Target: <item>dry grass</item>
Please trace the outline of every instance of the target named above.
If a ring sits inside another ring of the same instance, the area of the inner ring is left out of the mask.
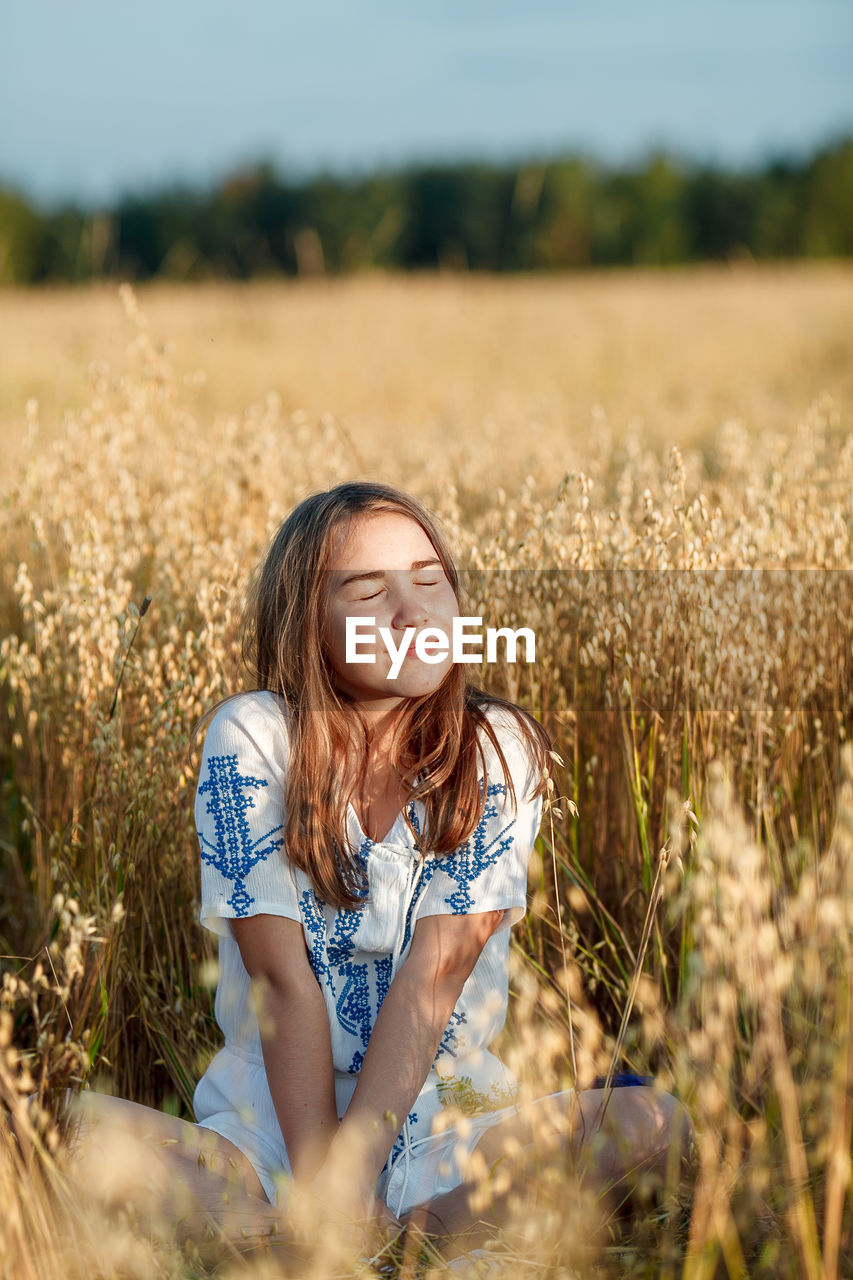
[[[829,393],[844,412],[853,401],[853,370],[849,336],[853,328],[853,267],[834,265],[599,274],[538,279],[393,278],[365,277],[323,282],[147,287],[139,293],[152,333],[173,343],[176,377],[189,379],[181,398],[203,425],[217,413],[239,413],[274,390],[286,415],[301,409],[313,419],[329,411],[350,431],[366,469],[408,475],[432,464],[466,484],[514,484],[551,452],[557,469],[574,465],[570,454],[601,428],[600,410],[617,439],[635,425],[654,447],[701,445],[729,417],[786,435],[819,393]],[[101,286],[76,290],[0,291],[0,437],[5,442],[0,481],[17,455],[22,404],[33,395],[41,403],[45,438],[53,437],[64,410],[88,401],[90,361],[123,368],[128,334],[117,318],[114,288]]]
[[[251,325],[215,361],[183,348],[182,326],[200,314],[188,294],[150,292],[148,326],[129,297],[127,321],[113,299],[107,312],[122,371],[96,370],[94,392],[54,449],[37,446],[3,502],[2,648],[4,817],[0,951],[32,960],[6,961],[0,1028],[0,1095],[19,1137],[0,1116],[0,1276],[180,1276],[201,1265],[125,1220],[105,1224],[65,1180],[51,1133],[64,1087],[97,1076],[136,1100],[181,1108],[214,1045],[205,940],[198,929],[188,733],[197,716],[238,678],[234,631],[247,576],[278,519],[303,493],[360,472],[398,477],[442,514],[486,619],[537,628],[538,665],[494,676],[547,721],[567,766],[559,780],[566,798],[544,829],[532,872],[533,905],[516,938],[513,1014],[504,1052],[534,1091],[607,1070],[618,1038],[623,1064],[679,1089],[697,1123],[697,1182],[694,1200],[649,1208],[617,1242],[590,1249],[571,1177],[547,1169],[523,1187],[494,1258],[506,1275],[834,1278],[851,1274],[853,827],[853,574],[853,445],[849,436],[850,370],[839,361],[850,274],[831,269],[760,276],[701,275],[544,282],[375,281],[198,294],[252,308],[267,296],[268,332],[259,353],[281,348],[281,398],[263,398],[241,356]],[[453,434],[494,419],[465,449],[412,447],[381,467],[383,435],[397,420]],[[186,385],[162,350],[161,334],[177,338],[180,361],[210,370],[207,392]],[[96,294],[17,298],[25,332],[27,307],[106,306]],[[207,416],[198,395],[245,397],[261,406]],[[45,1112],[29,1123],[19,1099],[35,1087]],[[542,421],[543,452],[536,455],[531,421]],[[307,1269],[319,1278],[329,1258],[320,1252]],[[642,412],[649,434],[628,424]]]

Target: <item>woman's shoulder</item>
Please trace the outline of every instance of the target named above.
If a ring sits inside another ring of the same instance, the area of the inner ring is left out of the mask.
[[[284,699],[270,691],[251,691],[230,696],[216,707],[206,727],[204,749],[206,756],[212,752],[241,754],[253,750],[280,764],[285,763],[288,749],[288,713]]]
[[[541,728],[532,716],[513,704],[500,701],[488,703],[481,708],[491,728],[508,767],[514,786],[525,796],[538,787],[547,769],[547,741]],[[486,769],[491,776],[500,776],[501,764],[493,743],[487,732],[481,728],[480,737],[484,752]]]
[[[517,705],[503,700],[487,701],[480,709],[488,721],[500,743],[524,745],[525,743],[538,741],[541,727],[532,715]]]

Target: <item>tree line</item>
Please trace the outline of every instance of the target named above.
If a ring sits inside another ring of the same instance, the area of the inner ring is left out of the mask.
[[[173,189],[124,197],[111,208],[94,211],[72,206],[41,211],[16,192],[0,187],[0,284],[26,284],[105,277],[194,279],[343,273],[364,269],[510,271],[556,270],[623,265],[671,265],[700,261],[850,256],[853,252],[853,138],[830,145],[804,161],[776,160],[748,172],[680,162],[660,154],[633,168],[612,169],[579,157],[507,166],[465,163],[424,166],[352,179],[327,175],[291,182],[266,165],[233,176],[207,191]]]

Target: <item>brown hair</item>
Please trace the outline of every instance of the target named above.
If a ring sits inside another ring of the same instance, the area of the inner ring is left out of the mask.
[[[330,568],[335,548],[358,516],[390,510],[413,519],[426,533],[458,598],[458,574],[449,549],[434,519],[415,498],[382,483],[348,482],[304,499],[282,523],[252,584],[244,620],[243,654],[259,689],[279,694],[287,705],[290,752],[286,789],[285,847],[289,860],[306,872],[320,898],[345,909],[357,905],[364,893],[363,874],[347,838],[346,810],[354,790],[342,782],[341,761],[361,749],[357,734],[363,735],[362,776],[367,755],[367,727],[346,697],[336,688],[323,643]],[[467,840],[480,818],[484,801],[479,774],[486,769],[480,734],[484,733],[497,752],[512,803],[516,801],[510,772],[485,709],[493,704],[507,708],[515,717],[545,787],[549,738],[542,726],[515,704],[491,695],[468,682],[463,665],[453,664],[437,689],[424,696],[405,699],[396,727],[389,759],[401,775],[410,778],[408,799],[422,800],[426,813],[420,845],[440,855],[452,852]]]

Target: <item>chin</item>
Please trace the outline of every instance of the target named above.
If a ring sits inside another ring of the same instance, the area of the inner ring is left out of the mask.
[[[447,674],[446,669],[437,672],[433,671],[400,675],[396,681],[389,681],[389,685],[396,696],[411,698],[418,697],[425,697],[435,692],[444,681]]]

